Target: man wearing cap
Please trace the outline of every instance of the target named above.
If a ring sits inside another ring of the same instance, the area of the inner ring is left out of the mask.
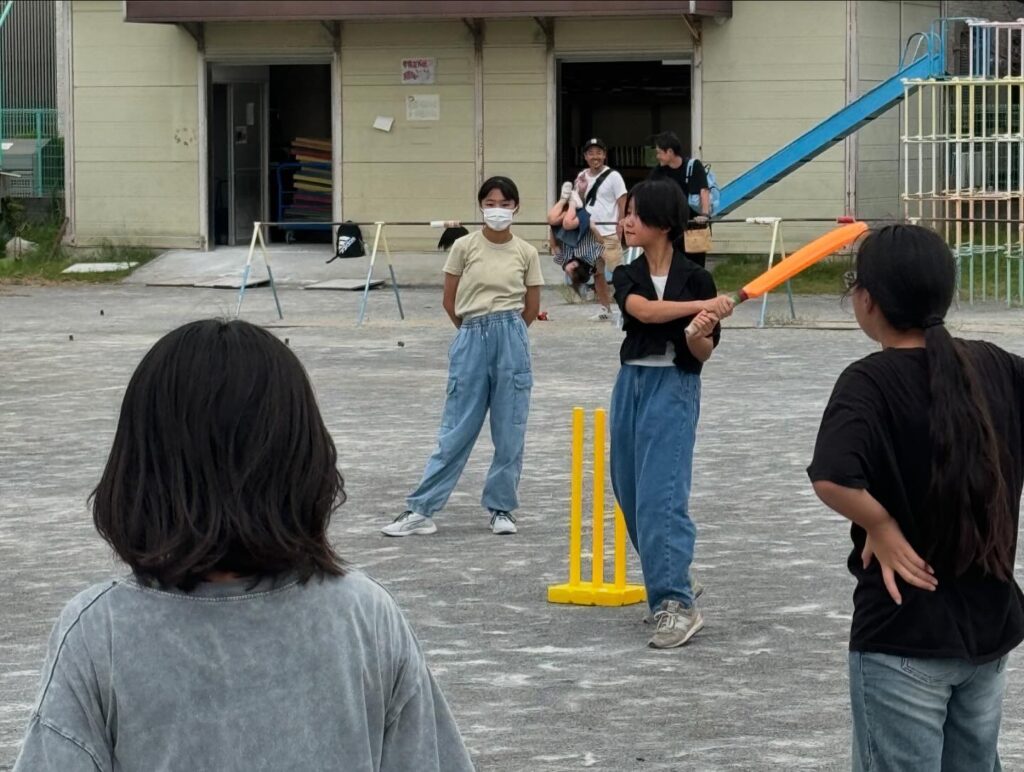
[[[613,269],[622,261],[621,234],[621,222],[625,213],[626,186],[621,174],[606,166],[607,146],[601,139],[594,137],[584,142],[583,153],[587,166],[577,177],[575,182],[577,191],[591,217],[591,222],[602,238],[604,247],[597,261],[594,276],[595,291],[601,310],[591,319],[606,320],[611,318],[611,298],[604,271]]]

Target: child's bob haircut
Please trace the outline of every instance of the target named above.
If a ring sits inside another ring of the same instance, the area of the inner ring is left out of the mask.
[[[140,579],[189,591],[210,572],[221,571],[256,577],[294,571],[303,582],[315,575],[343,575],[343,564],[327,540],[326,530],[333,510],[344,501],[344,482],[338,470],[336,448],[322,420],[309,381],[298,359],[282,342],[260,327],[241,321],[202,320],[185,325],[162,337],[138,364],[125,393],[113,445],[103,475],[91,498],[96,529]]]
[[[635,215],[642,223],[654,228],[666,230],[669,241],[675,242],[684,234],[688,220],[688,205],[678,185],[670,180],[654,180],[639,183],[628,192],[625,210],[629,212],[629,205],[632,201]]]

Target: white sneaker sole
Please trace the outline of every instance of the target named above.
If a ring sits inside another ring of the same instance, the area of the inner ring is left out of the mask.
[[[702,617],[698,622],[693,625],[687,632],[686,636],[679,641],[664,645],[656,643],[653,637],[649,642],[649,647],[656,649],[667,649],[680,647],[684,645],[698,632],[703,628],[705,623]]]
[[[381,529],[381,533],[386,536],[393,537],[402,537],[418,535],[430,535],[437,532],[437,527],[432,520],[426,523],[420,523],[406,530],[388,530],[390,526]]]

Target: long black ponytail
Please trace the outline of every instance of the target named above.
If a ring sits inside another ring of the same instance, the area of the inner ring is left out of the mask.
[[[858,248],[856,285],[867,291],[888,322],[898,330],[924,329],[930,388],[929,428],[931,452],[931,479],[926,516],[920,523],[926,558],[938,571],[960,576],[973,566],[1007,582],[1013,575],[1014,527],[1000,448],[986,398],[980,388],[976,371],[963,343],[952,338],[943,321],[956,289],[956,265],[950,250],[938,234],[920,226],[891,225],[871,233]]]

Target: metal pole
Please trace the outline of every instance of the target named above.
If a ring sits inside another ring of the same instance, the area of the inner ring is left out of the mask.
[[[241,308],[245,293],[248,279],[251,269],[253,255],[259,231],[260,223],[254,223],[254,227],[246,262],[244,267],[239,294],[236,307],[235,318],[239,317]]]
[[[0,140],[5,136],[5,123],[3,117],[3,92],[2,73],[3,69],[0,65]],[[0,32],[5,22],[13,7],[14,0],[8,0],[0,13]],[[3,166],[3,145],[0,141],[0,170]],[[2,62],[2,36],[0,36],[0,62]]]
[[[42,136],[42,110],[37,109],[34,111],[35,127],[35,153],[34,172],[33,176],[34,180],[34,194],[37,198],[42,196],[42,144],[41,140]]]
[[[262,226],[258,226],[257,231],[259,238],[259,242],[261,251],[268,274],[269,281],[279,318],[283,320],[283,315],[276,288],[276,284],[273,275],[270,259],[268,254],[263,236]]]
[[[369,267],[361,301],[359,315],[357,321],[357,326],[361,326],[364,320],[368,297],[370,287],[379,244],[384,223],[378,221],[376,228]]]

